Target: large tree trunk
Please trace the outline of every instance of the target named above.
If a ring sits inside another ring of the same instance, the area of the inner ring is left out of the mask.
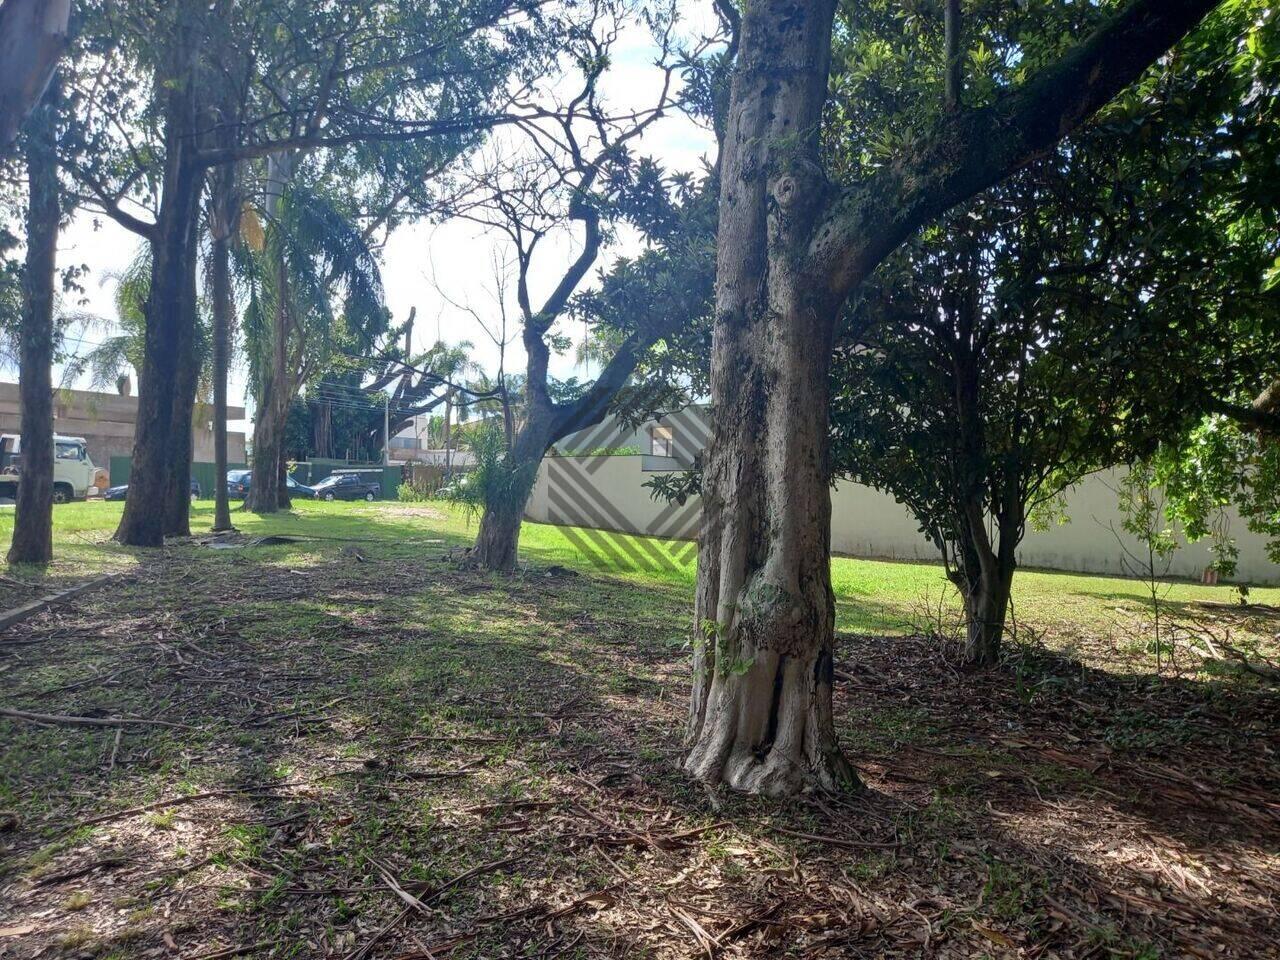
[[[191,466],[194,453],[193,416],[202,358],[198,334],[196,277],[198,240],[196,234],[198,221],[193,219],[189,243],[192,254],[185,265],[183,307],[190,314],[180,326],[180,330],[166,474],[164,536],[190,536]]]
[[[156,506],[167,504],[173,459],[171,445],[175,416],[180,420],[185,402],[185,366],[194,338],[195,306],[193,295],[197,253],[193,226],[198,216],[203,177],[195,157],[197,122],[194,76],[194,45],[188,37],[171,76],[158,76],[165,90],[165,167],[159,213],[151,235],[152,259],[151,281],[145,310],[146,330],[130,481],[124,513],[115,535],[118,541],[131,546],[161,547],[169,512]],[[187,433],[178,439],[189,460],[189,406],[186,410]]]
[[[230,247],[232,231],[231,203],[227,202],[228,187],[223,170],[216,173],[218,195],[213,204],[211,266],[213,327],[213,391],[214,407],[215,511],[212,530],[216,532],[233,530],[226,480],[228,469],[227,438],[227,381],[235,310],[230,275]],[[230,177],[234,179],[234,169],[229,167]]]
[[[250,488],[245,497],[245,509],[258,513],[275,513],[279,508],[279,481],[283,435],[274,406],[274,391],[273,386],[263,394],[254,422],[253,441],[253,460]]]
[[[0,86],[0,154],[12,143],[29,111],[40,101],[66,45],[71,4],[69,0],[6,0],[0,7]]]
[[[705,475],[696,603],[695,672],[689,727],[691,748],[684,767],[703,782],[772,795],[787,795],[809,787],[857,788],[858,778],[839,750],[832,719],[834,605],[829,566],[830,506],[827,458],[828,369],[837,304],[825,280],[804,273],[807,246],[825,186],[817,161],[817,135],[826,89],[833,10],[830,1],[797,5],[781,0],[765,0],[747,7],[722,159],[723,179],[719,219],[716,307],[711,376],[713,424]]]
[[[513,573],[517,563],[519,537],[525,509],[533,489],[542,457],[556,436],[548,412],[538,416],[531,416],[509,446],[501,468],[505,474],[506,482],[490,484],[474,549],[474,557],[485,569],[503,573]]]
[[[254,458],[250,488],[245,501],[245,508],[257,513],[274,513],[280,508],[280,479],[284,432],[290,403],[295,389],[289,362],[289,347],[292,318],[287,270],[283,252],[277,248],[274,252],[275,261],[272,265],[276,281],[275,302],[272,317],[270,362],[262,374],[254,432]],[[266,212],[269,218],[278,221],[284,194],[294,169],[294,155],[291,150],[268,156],[266,186]]]
[[[485,569],[501,573],[513,573],[517,565],[519,539],[525,507],[533,487],[530,483],[523,497],[515,496],[486,502],[474,549],[475,560]]]
[[[57,119],[58,87],[55,80],[31,118],[26,153],[29,190],[22,320],[20,330],[21,476],[17,492],[15,523],[8,558],[9,563],[47,564],[52,558],[52,526],[54,449],[51,369],[53,360],[53,311],[58,233],[61,209],[57,165]]]

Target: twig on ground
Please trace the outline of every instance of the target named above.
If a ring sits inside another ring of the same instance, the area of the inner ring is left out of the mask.
[[[70,716],[38,713],[7,708],[0,708],[0,715],[32,722],[46,724],[109,727],[129,725],[145,725],[190,730],[200,729],[191,725],[166,721],[139,718],[107,717],[103,718]]]

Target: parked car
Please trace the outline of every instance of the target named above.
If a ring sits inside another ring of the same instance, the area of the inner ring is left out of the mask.
[[[362,499],[368,501],[376,500],[381,495],[382,487],[380,480],[371,481],[365,480],[360,474],[345,473],[341,474],[333,474],[317,483],[314,487],[315,498],[329,501]]]
[[[55,503],[64,503],[74,500],[84,500],[92,492],[97,493],[94,483],[98,471],[89,456],[85,438],[54,435],[53,499]],[[0,435],[0,498],[16,498],[17,488],[21,480],[21,441],[19,436],[11,434]]]
[[[128,484],[110,487],[104,491],[103,499],[107,501],[122,501],[126,499],[128,488]],[[202,496],[202,490],[198,481],[193,478],[190,482],[190,492],[192,501],[198,499]]]
[[[227,471],[227,488],[229,497],[242,500],[250,488],[252,471],[247,469]],[[314,498],[315,494],[314,488],[303,484],[295,480],[292,476],[288,476],[286,482],[291,496],[306,499]]]
[[[251,471],[246,469],[228,471],[226,475],[227,491],[230,498],[242,499],[250,488]]]

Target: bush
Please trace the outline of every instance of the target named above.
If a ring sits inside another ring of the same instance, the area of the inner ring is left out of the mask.
[[[420,502],[429,499],[428,495],[425,491],[420,490],[409,483],[402,483],[398,485],[397,492],[398,500],[402,502]]]
[[[520,465],[511,462],[507,456],[505,433],[495,424],[484,424],[476,430],[471,439],[471,446],[476,458],[476,466],[472,472],[441,489],[439,494],[442,498],[465,506],[469,512],[480,513],[489,505],[507,502],[524,501],[536,475],[538,463]]]

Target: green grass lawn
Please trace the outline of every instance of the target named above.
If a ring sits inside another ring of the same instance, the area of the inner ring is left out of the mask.
[[[1127,960],[1182,956],[1210,929],[1228,958],[1265,957],[1279,930],[1269,893],[1275,873],[1276,693],[1248,676],[1197,674],[1191,655],[1157,677],[1150,652],[1125,640],[1143,612],[1142,585],[1114,579],[1026,571],[1018,576],[1018,618],[1042,631],[1044,643],[1015,644],[996,670],[954,670],[944,644],[915,632],[923,597],[941,595],[937,565],[837,559],[832,566],[840,618],[834,709],[838,738],[870,790],[864,797],[800,796],[784,804],[706,792],[680,770],[689,683],[692,567],[668,563],[633,570],[615,558],[678,554],[682,546],[526,524],[519,576],[489,576],[449,553],[473,540],[475,519],[438,503],[304,503],[277,517],[234,516],[243,534],[297,539],[221,550],[174,540],[163,551],[131,551],[110,542],[120,504],[76,504],[57,508],[58,563],[0,575],[0,608],[20,594],[107,570],[135,574],[28,619],[0,637],[0,744],[0,956],[19,930],[19,955],[137,960],[159,956],[279,958],[682,958],[706,955],[689,921],[724,939],[717,958],[923,956],[922,936],[944,957],[1091,956]],[[1229,589],[1172,584],[1168,602],[1189,613],[1205,601],[1234,616]],[[197,537],[208,531],[212,507],[198,503],[192,521]],[[410,909],[389,879],[430,903]],[[1280,591],[1258,590],[1254,600],[1275,605]]]
[[[468,545],[474,537],[476,518],[456,506],[440,503],[330,503],[302,501],[290,512],[260,517],[235,509],[232,520],[245,535],[288,535],[311,538],[392,541],[406,554]],[[1129,579],[1024,569],[1015,580],[1015,619],[1021,626],[1053,634],[1063,644],[1121,643],[1150,608],[1148,585]],[[843,632],[902,634],[936,626],[938,606],[954,616],[955,598],[939,564],[870,560],[839,557],[832,562],[832,579],[837,601],[838,629]],[[690,547],[645,538],[525,522],[521,538],[521,556],[530,563],[594,570],[632,582],[688,594],[696,575]],[[6,607],[5,592],[18,595],[20,583],[53,587],[99,573],[126,570],[137,563],[138,553],[110,541],[124,504],[93,501],[60,506],[55,509],[56,561],[48,571],[13,569],[0,584],[0,607]],[[1173,581],[1161,585],[1162,602],[1171,614],[1197,616],[1206,604],[1230,607],[1236,600],[1235,588]],[[208,532],[212,519],[212,501],[193,503],[192,530],[197,536]],[[1256,604],[1280,606],[1280,588],[1254,588],[1249,599]],[[7,549],[14,517],[11,509],[0,511],[0,549]]]

